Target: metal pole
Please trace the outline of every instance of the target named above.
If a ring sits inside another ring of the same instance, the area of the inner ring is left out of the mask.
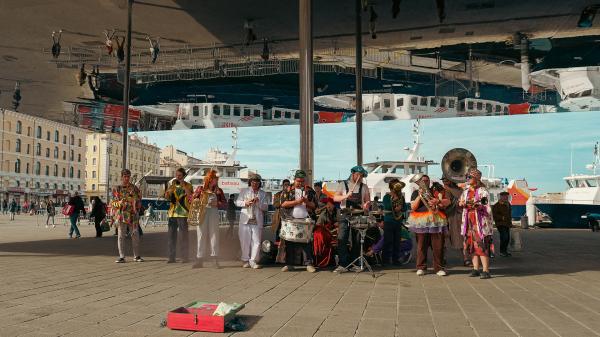
[[[126,43],[125,76],[124,82],[123,99],[122,128],[122,139],[123,145],[122,152],[123,158],[122,165],[125,170],[128,166],[127,160],[128,156],[128,122],[129,114],[128,110],[129,106],[130,77],[131,55],[131,38],[132,16],[132,10],[133,0],[128,0],[127,16],[128,15],[126,38],[127,39]]]
[[[356,125],[356,141],[357,161],[357,165],[362,165],[363,161],[363,145],[362,118],[363,107],[362,109],[362,38],[361,11],[362,9],[361,0],[355,0],[356,24],[355,40],[356,48],[356,60],[355,67],[356,83],[355,87],[356,91],[356,119],[355,117]]]
[[[313,127],[314,123],[313,110],[313,94],[314,90],[313,73],[313,50],[312,19],[312,0],[299,0],[299,21],[300,65],[299,73],[300,97],[300,168],[307,173],[306,184],[312,184],[313,172]]]

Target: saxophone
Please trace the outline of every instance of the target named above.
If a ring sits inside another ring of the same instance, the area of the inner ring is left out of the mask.
[[[215,193],[207,189],[202,191],[200,197],[192,200],[188,214],[188,225],[195,226],[200,226],[204,221],[206,215],[206,211],[209,204],[215,197]]]

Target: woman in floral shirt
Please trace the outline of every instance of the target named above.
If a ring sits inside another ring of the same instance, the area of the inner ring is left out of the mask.
[[[112,208],[113,223],[118,229],[118,244],[119,258],[114,262],[119,263],[125,263],[124,246],[125,237],[128,229],[131,234],[134,257],[134,262],[144,262],[139,253],[139,233],[138,229],[139,223],[139,217],[138,213],[141,206],[141,194],[139,189],[130,182],[131,177],[131,173],[128,169],[124,169],[121,174],[122,184],[112,189],[113,200],[111,204]]]

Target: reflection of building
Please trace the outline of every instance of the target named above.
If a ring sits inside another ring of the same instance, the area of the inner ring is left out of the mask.
[[[42,196],[54,196],[56,200],[63,201],[68,194],[77,191],[81,192],[84,187],[84,163],[86,130],[68,125],[8,110],[2,109],[2,125],[0,137],[1,146],[0,151],[0,189],[5,197],[14,198],[19,202],[26,200],[35,200]]]
[[[86,172],[86,195],[90,197],[93,196],[100,196],[105,200],[108,191],[114,186],[121,183],[120,175],[122,168],[122,135],[114,133],[91,133],[87,135]],[[155,175],[159,174],[159,160],[160,150],[157,146],[149,144],[147,138],[143,137],[138,137],[134,135],[130,137],[129,144],[129,168],[132,173],[132,183],[139,180],[146,174]],[[153,190],[146,191],[148,195],[156,196],[161,191],[152,189]]]
[[[174,177],[175,172],[177,168],[182,167],[187,168],[193,165],[197,165],[202,163],[201,160],[189,155],[185,152],[177,149],[172,145],[169,145],[161,149],[160,162],[160,176]]]

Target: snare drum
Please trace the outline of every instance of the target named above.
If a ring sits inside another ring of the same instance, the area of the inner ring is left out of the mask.
[[[314,221],[309,218],[304,219],[282,219],[280,231],[280,237],[287,241],[293,242],[306,243],[311,242],[314,225]]]
[[[372,216],[367,216],[361,215],[359,216],[354,216],[349,219],[349,223],[352,228],[360,229],[364,229],[375,226],[376,222],[377,222],[375,218]]]

